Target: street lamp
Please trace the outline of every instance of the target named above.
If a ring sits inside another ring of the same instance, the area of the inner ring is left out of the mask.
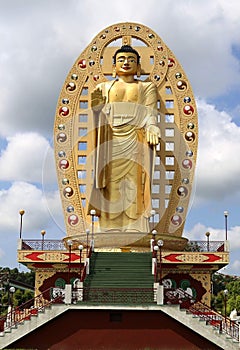
[[[151,250],[154,249],[154,248],[156,241],[157,230],[152,230],[152,243]]]
[[[68,282],[70,285],[70,272],[71,256],[71,250],[73,243],[73,241],[69,239],[68,241],[67,239],[67,243],[69,250],[69,255],[68,270]]]
[[[86,229],[87,241],[87,248],[86,246],[87,250],[87,258],[88,256],[88,252],[89,238],[90,230],[88,229]]]
[[[14,288],[13,286],[9,288],[10,296],[10,302],[9,300],[10,304],[11,308],[13,305],[13,295],[15,292],[15,286]]]
[[[159,280],[160,284],[159,282],[160,286],[162,283],[162,249],[164,242],[162,240],[158,240],[157,242],[158,248],[159,246],[160,258],[160,266],[159,264],[160,270],[160,282]]]
[[[94,248],[94,216],[96,215],[96,211],[95,209],[91,209],[90,212],[91,218],[92,216],[92,243],[91,241],[92,251]]]
[[[152,230],[154,227],[154,217],[156,213],[156,212],[153,208],[150,212],[152,223]]]
[[[22,208],[19,212],[20,216],[20,230],[19,237],[21,240],[22,236],[22,230],[23,220],[23,216],[25,212]]]
[[[225,239],[227,242],[228,238],[228,228],[227,221],[229,213],[228,211],[224,211],[225,223]]]
[[[156,265],[155,278],[155,282],[157,282],[158,271],[157,266],[157,253],[159,249],[160,248],[156,245],[155,244],[153,248],[154,252],[154,256],[156,259]]]
[[[82,270],[82,265],[81,267],[82,261],[82,257],[83,245],[79,245],[78,248],[80,252],[80,280],[81,282]]]
[[[209,251],[209,242],[210,232],[206,232],[205,234],[207,238],[207,251]]]
[[[223,291],[224,295],[224,308],[225,322],[226,324],[227,312],[227,300],[228,290],[226,289]]]
[[[42,251],[44,247],[44,237],[46,233],[46,231],[45,230],[41,230],[42,240]]]
[[[10,303],[10,317],[11,323],[12,325],[13,317],[13,295],[15,292],[15,286],[14,288],[13,286],[9,288],[10,296],[9,305]]]

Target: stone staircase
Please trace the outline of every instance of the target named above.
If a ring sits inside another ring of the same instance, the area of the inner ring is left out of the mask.
[[[240,348],[239,342],[235,342],[225,334],[221,333],[211,325],[208,325],[197,317],[179,308],[179,305],[143,305],[129,306],[125,305],[123,308],[118,305],[98,305],[100,306],[92,305],[85,305],[84,303],[76,305],[72,304],[70,305],[60,304],[58,305],[54,304],[46,308],[43,312],[39,312],[38,314],[10,329],[8,332],[0,334],[0,350],[8,347],[16,341],[24,336],[40,327],[69,310],[73,310],[81,312],[83,310],[125,310],[148,310],[149,312],[154,311],[154,312],[158,311],[164,313],[170,317],[194,331],[210,341],[221,349],[230,350],[236,350]]]
[[[32,315],[31,318],[27,319],[16,324],[9,328],[4,332],[0,332],[0,349],[3,349],[25,336],[31,332],[42,326],[53,319],[57,317],[68,310],[70,306],[63,304],[53,304],[40,311],[35,315]]]
[[[240,349],[240,343],[232,338],[224,332],[220,333],[218,328],[211,325],[206,322],[199,317],[190,313],[184,309],[180,309],[180,305],[162,305],[160,308],[162,312],[166,314],[195,332],[199,334],[203,337],[211,341],[211,342],[219,347],[219,349],[229,350],[233,350]]]
[[[152,274],[151,253],[117,253],[95,252],[91,257],[90,275],[85,279],[84,288],[87,292],[87,300],[74,304],[52,304],[40,311],[29,319],[20,323],[16,324],[5,332],[0,333],[0,349],[4,349],[31,332],[53,320],[69,310],[78,310],[79,314],[83,310],[145,310],[157,312],[164,313],[173,319],[199,334],[210,341],[221,349],[232,350],[240,348],[240,343],[232,339],[224,332],[220,333],[218,329],[203,321],[198,317],[182,309],[178,306],[170,305],[158,305],[153,302],[153,288],[154,278]],[[98,299],[94,299],[96,295]],[[149,293],[144,292],[149,291]]]
[[[152,257],[151,253],[139,253],[107,252],[96,252],[91,256],[90,273],[84,282],[84,298],[86,302],[90,302],[96,299],[101,300],[101,293],[105,294],[108,293],[109,298],[104,298],[103,302],[111,302],[129,303],[154,303],[153,291],[154,277],[152,274]]]

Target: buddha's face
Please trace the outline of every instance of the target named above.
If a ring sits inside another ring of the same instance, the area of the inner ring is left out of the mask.
[[[132,75],[136,74],[138,66],[137,59],[137,55],[133,53],[129,52],[121,52],[116,55],[116,72],[118,76],[125,75]]]

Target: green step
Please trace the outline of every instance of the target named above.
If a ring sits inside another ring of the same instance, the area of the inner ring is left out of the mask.
[[[154,277],[152,274],[152,257],[151,253],[132,253],[98,252],[93,254],[90,260],[90,273],[86,278],[84,282],[85,296],[87,302],[99,303],[102,299],[104,303],[109,302],[129,303],[139,301],[139,303],[153,303],[153,289]],[[122,287],[125,291],[120,291]]]
[[[154,277],[152,274],[152,257],[151,253],[142,253],[98,252],[93,254],[90,260],[90,273],[84,281],[84,302],[88,304],[135,304],[153,304],[153,289]]]

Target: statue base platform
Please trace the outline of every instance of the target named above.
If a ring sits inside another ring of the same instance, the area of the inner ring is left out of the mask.
[[[119,232],[113,231],[111,232],[100,232],[94,233],[94,248],[103,250],[102,249],[106,248],[108,250],[118,249],[122,251],[149,251],[151,247],[152,234],[144,232]],[[162,250],[183,251],[188,242],[188,239],[167,234],[155,234],[155,241],[162,240],[163,242]],[[67,241],[72,240],[72,250],[79,250],[78,246],[83,245],[84,247],[89,246],[92,240],[91,233],[87,239],[86,234],[78,234],[80,235],[68,236],[62,239],[67,249],[68,249]]]

